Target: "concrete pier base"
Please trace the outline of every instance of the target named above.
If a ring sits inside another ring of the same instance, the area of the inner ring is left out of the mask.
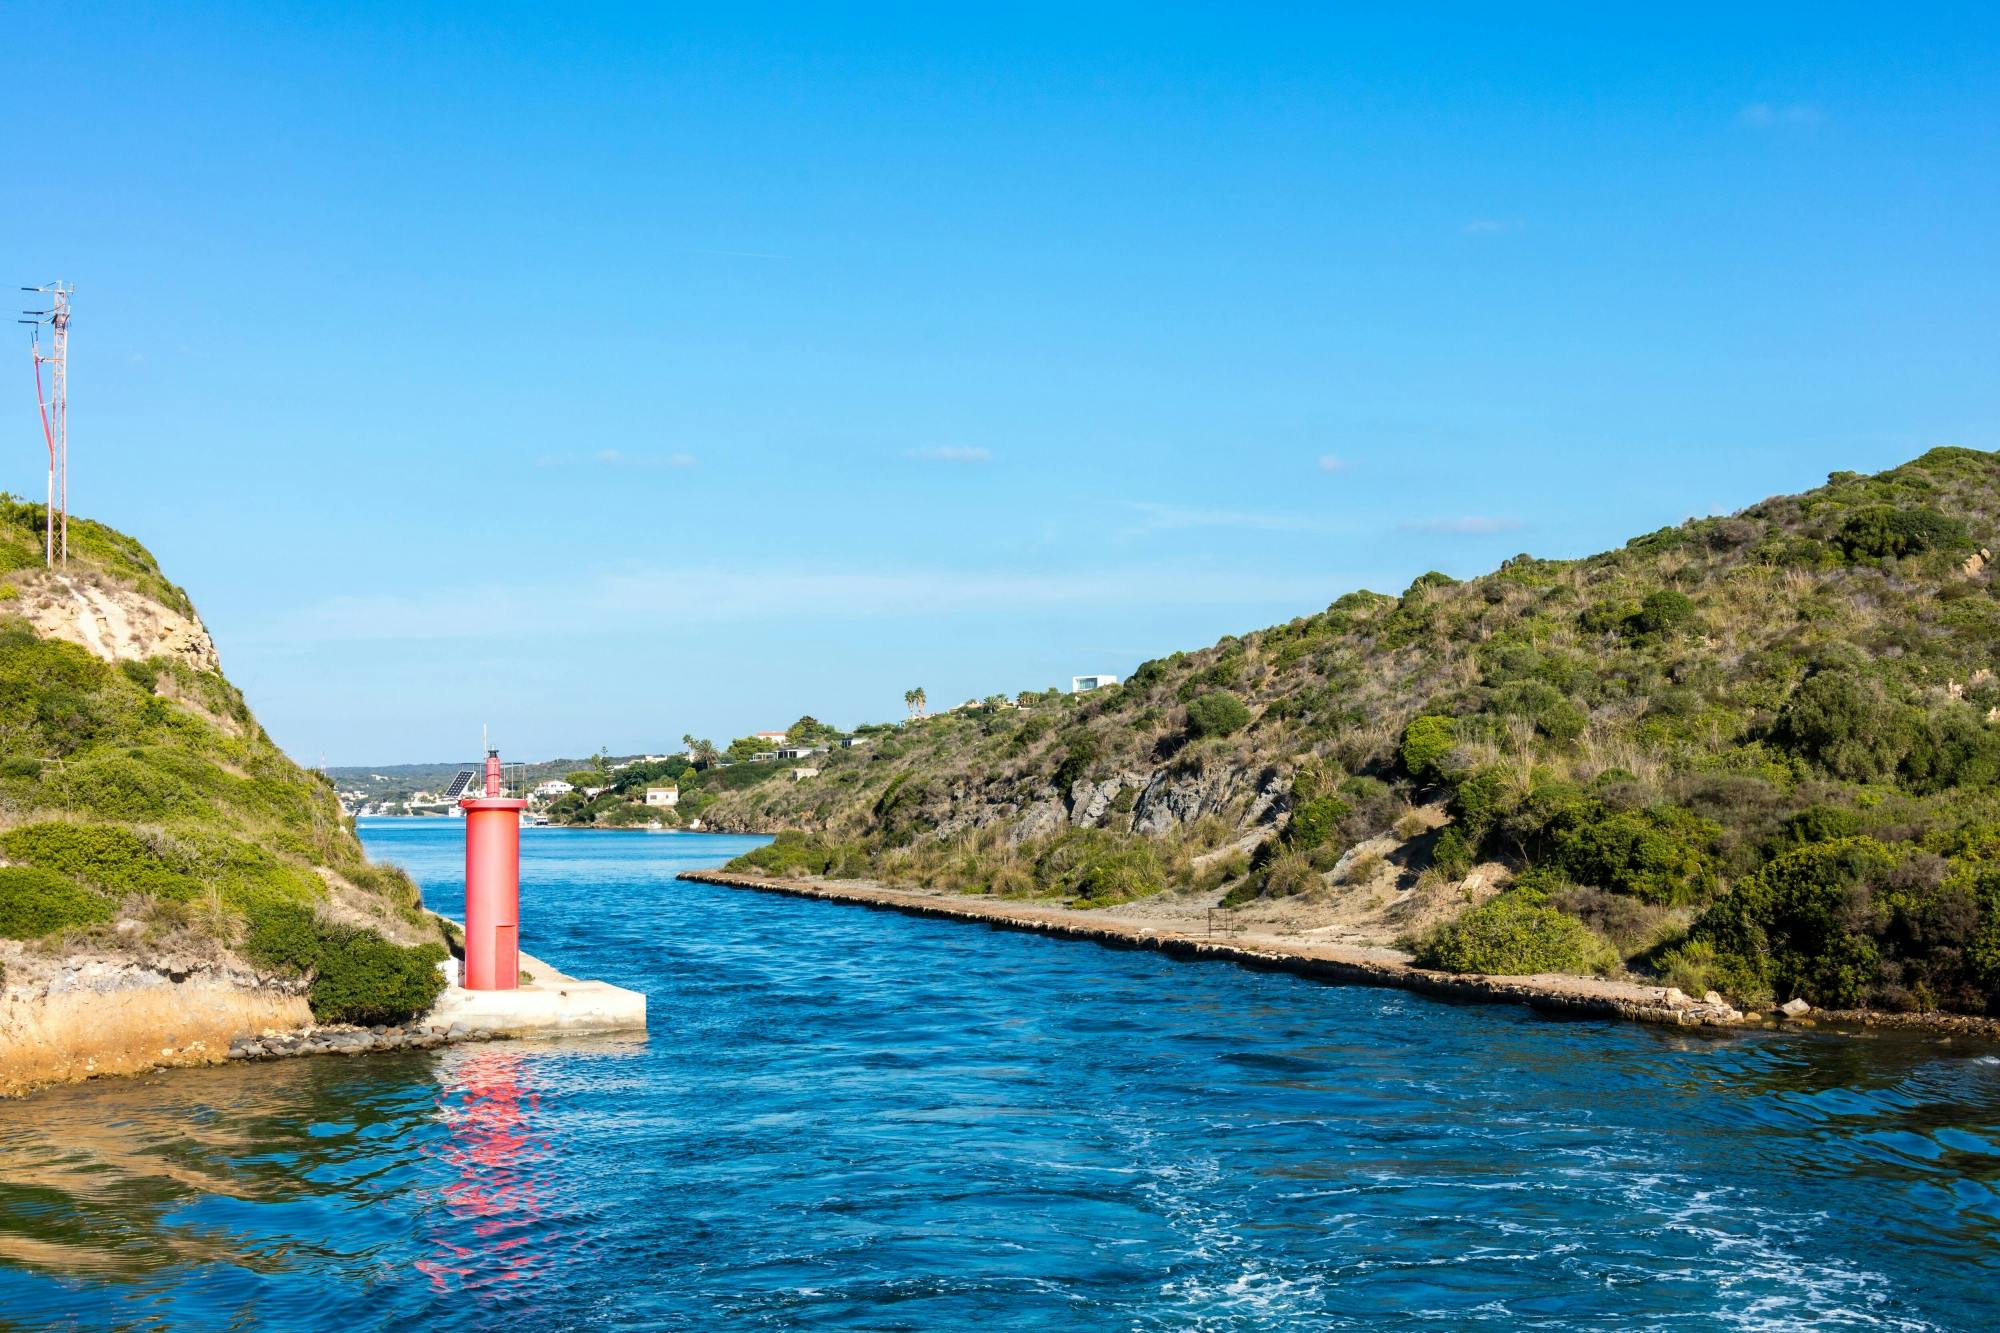
[[[526,1037],[625,1032],[646,1029],[647,1000],[643,994],[601,982],[568,977],[541,960],[521,954],[522,985],[510,990],[468,990],[457,983],[456,968],[447,963],[447,986],[421,1024],[425,1028],[444,1031],[457,1039],[485,1037]]]

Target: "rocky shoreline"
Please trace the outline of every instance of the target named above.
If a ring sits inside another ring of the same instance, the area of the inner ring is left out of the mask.
[[[287,1030],[268,1029],[257,1035],[241,1035],[231,1040],[225,1060],[267,1060],[314,1055],[348,1055],[403,1050],[428,1050],[464,1041],[499,1039],[500,1034],[477,1032],[461,1023],[447,1027],[426,1025],[357,1027],[346,1025],[326,1025]]]

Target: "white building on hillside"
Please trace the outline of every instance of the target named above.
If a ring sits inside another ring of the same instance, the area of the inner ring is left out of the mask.
[[[1119,677],[1108,674],[1073,676],[1072,681],[1072,693],[1081,693],[1119,684]]]
[[[679,793],[677,784],[663,787],[648,787],[645,792],[645,804],[650,807],[672,808],[678,805]]]

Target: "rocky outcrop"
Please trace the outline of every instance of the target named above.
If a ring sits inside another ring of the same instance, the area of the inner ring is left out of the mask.
[[[1134,807],[1133,832],[1157,835],[1210,814],[1227,813],[1251,778],[1251,769],[1208,769],[1198,773],[1178,773],[1170,769],[1159,770],[1147,781]],[[1252,797],[1238,822],[1243,828],[1271,820],[1281,811],[1287,788],[1277,771],[1266,769],[1258,776]]]
[[[99,581],[88,575],[29,571],[13,576],[20,593],[8,609],[25,617],[39,635],[76,644],[107,661],[142,660],[158,657],[176,658],[199,670],[220,671],[220,663],[212,639],[198,618],[184,615],[128,587]]]
[[[1070,815],[1072,823],[1079,827],[1101,827],[1114,810],[1121,793],[1128,789],[1141,790],[1148,782],[1143,774],[1122,772],[1114,777],[1096,783],[1086,779],[1075,782],[1071,790]]]
[[[0,1095],[11,1095],[45,1084],[171,1066],[213,1064],[226,1058],[233,1040],[239,1033],[305,1027],[312,1019],[303,988],[235,969],[205,964],[140,964],[133,961],[86,956],[69,958],[46,975],[0,989]]]
[[[1008,832],[1009,843],[1017,845],[1022,842],[1052,836],[1064,827],[1068,817],[1064,803],[1051,797],[1030,802]]]

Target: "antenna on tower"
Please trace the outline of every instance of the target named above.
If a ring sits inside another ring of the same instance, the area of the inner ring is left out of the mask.
[[[48,310],[26,310],[20,323],[31,325],[31,351],[34,367],[38,401],[48,453],[48,494],[45,512],[45,558],[49,567],[67,564],[67,358],[71,300],[75,286],[57,281],[41,286],[20,289],[49,297]],[[40,335],[43,323],[51,327],[50,351],[44,352]],[[50,384],[45,392],[42,370],[44,363],[51,367]]]

